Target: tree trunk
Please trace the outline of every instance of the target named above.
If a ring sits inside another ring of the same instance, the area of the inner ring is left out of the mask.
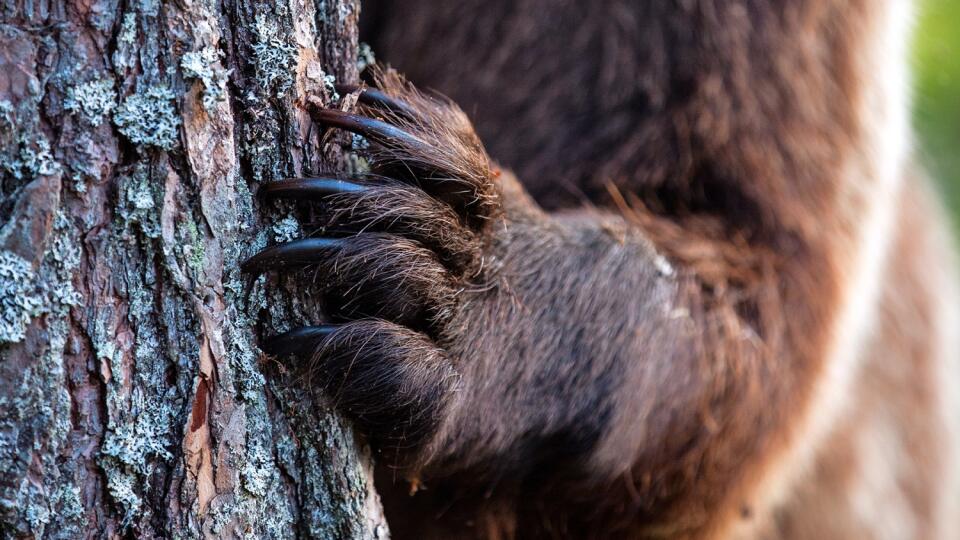
[[[250,194],[259,183],[350,165],[342,149],[349,138],[324,137],[301,106],[308,95],[336,104],[332,83],[356,80],[358,0],[173,0],[4,0],[0,5],[0,373],[0,538],[170,537],[265,538],[378,538],[387,534],[362,447],[346,424],[262,358],[255,337],[322,320],[307,292],[294,289],[289,278],[249,278],[238,271],[239,262],[267,244],[302,234],[298,209],[286,204],[259,205]]]

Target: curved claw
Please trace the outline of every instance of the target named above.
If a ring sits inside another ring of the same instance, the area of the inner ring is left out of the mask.
[[[301,266],[322,261],[329,257],[331,253],[342,248],[345,241],[341,239],[319,238],[308,238],[288,242],[269,247],[249,258],[241,264],[242,271],[255,274],[259,274],[272,268],[283,268],[289,266]]]
[[[384,108],[413,120],[418,119],[418,115],[414,109],[405,103],[390,96],[379,90],[367,87],[361,89],[358,85],[336,85],[337,92],[343,94],[348,93],[352,93],[360,89],[361,91],[358,97],[358,101],[368,106]]]
[[[430,149],[430,145],[424,141],[395,126],[383,121],[330,109],[319,109],[314,112],[315,119],[321,123],[359,134],[386,145],[399,141],[404,145],[415,149],[420,148],[425,151]]]
[[[261,185],[257,192],[257,196],[263,199],[284,198],[305,198],[313,200],[318,200],[330,195],[348,192],[359,192],[368,189],[363,185],[335,178],[321,177],[313,177],[309,178],[302,178],[286,179]]]
[[[264,352],[274,356],[282,356],[306,352],[313,352],[324,339],[338,329],[339,325],[321,325],[317,326],[308,326],[294,329],[267,339],[262,343],[261,348]]]

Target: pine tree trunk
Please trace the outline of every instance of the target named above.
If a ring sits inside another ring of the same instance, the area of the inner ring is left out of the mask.
[[[256,337],[319,320],[307,291],[296,290],[289,277],[249,278],[238,271],[239,262],[265,245],[303,233],[299,211],[289,204],[260,205],[251,195],[259,183],[348,166],[343,137],[322,136],[301,105],[309,95],[334,104],[333,82],[356,81],[358,0],[85,0],[6,0],[0,4],[0,478],[0,538],[198,538],[379,538],[387,535],[365,455],[348,426],[260,354]]]

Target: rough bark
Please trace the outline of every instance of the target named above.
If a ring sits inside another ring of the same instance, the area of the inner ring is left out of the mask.
[[[387,535],[363,450],[348,426],[262,358],[255,337],[319,319],[305,291],[295,291],[288,278],[249,279],[238,271],[238,262],[269,242],[303,233],[297,208],[282,203],[260,207],[250,195],[258,183],[349,165],[342,139],[323,138],[300,105],[307,95],[334,101],[332,82],[356,80],[358,0],[6,0],[0,3],[0,426],[0,538],[136,537],[369,538]]]

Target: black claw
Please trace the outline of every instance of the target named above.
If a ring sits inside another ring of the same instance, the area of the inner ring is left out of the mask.
[[[319,200],[330,195],[349,192],[359,192],[367,189],[365,186],[355,183],[335,178],[319,177],[303,178],[288,179],[262,184],[256,194],[263,199],[284,198],[305,198],[313,200]]]
[[[363,88],[358,97],[359,102],[372,107],[379,107],[404,116],[410,119],[415,120],[419,118],[415,110],[404,102],[397,100],[378,90],[370,88]],[[336,90],[342,94],[355,92],[359,87],[354,85],[337,85]]]
[[[248,259],[241,264],[242,271],[258,275],[271,268],[281,268],[289,266],[301,266],[326,260],[334,252],[342,247],[344,243],[344,239],[316,238],[306,238],[272,246],[261,251]]]
[[[313,353],[321,342],[340,327],[336,325],[322,325],[318,326],[310,326],[298,328],[266,339],[261,345],[261,349],[268,354],[275,356],[282,356],[294,354]]]
[[[330,109],[319,109],[314,112],[315,118],[318,122],[359,134],[386,145],[399,141],[412,148],[421,148],[425,151],[429,149],[429,145],[424,141],[397,127],[383,121]]]

